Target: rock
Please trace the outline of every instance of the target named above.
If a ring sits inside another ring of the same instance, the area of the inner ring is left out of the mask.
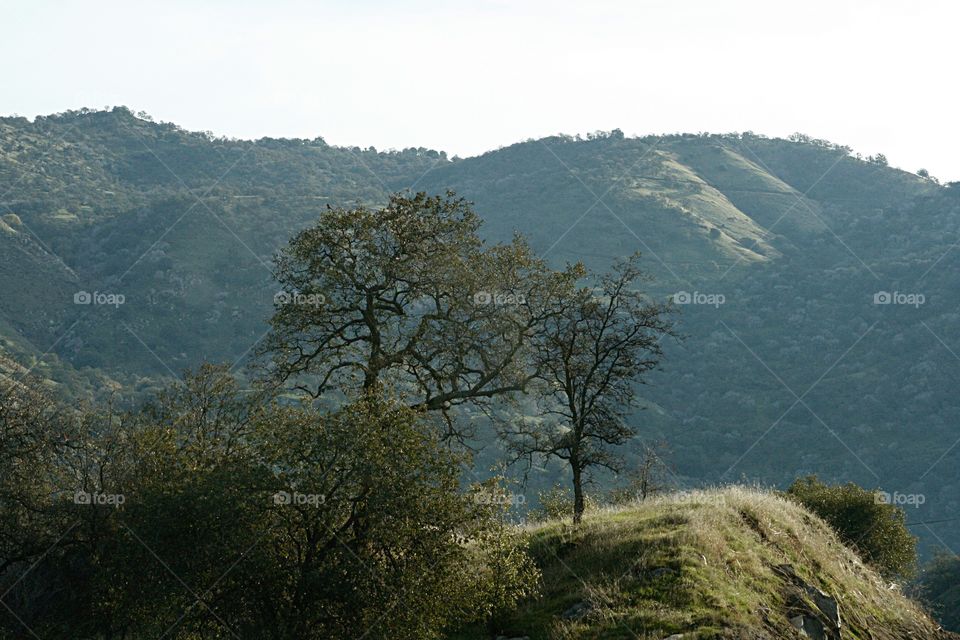
[[[653,579],[668,576],[674,576],[679,575],[679,571],[670,567],[663,566],[646,569],[640,564],[633,566],[631,570],[633,574],[642,579]]]
[[[774,567],[774,571],[788,578],[793,581],[800,581],[801,579],[795,571],[791,564],[781,564]]]
[[[563,613],[561,617],[566,620],[580,620],[589,614],[591,608],[589,604],[585,602],[579,602],[570,607]]]
[[[674,634],[663,639],[664,640],[682,640],[683,637],[684,639],[684,634],[677,633],[679,634]]]
[[[817,618],[800,614],[790,619],[790,624],[797,629],[802,637],[807,637],[816,640],[828,640],[828,636],[823,624]]]
[[[808,594],[811,598],[817,607],[827,618],[834,630],[839,631],[841,627],[841,622],[839,606],[836,600],[827,594],[815,588],[808,585]]]
[[[836,599],[802,579],[790,564],[784,564],[774,567],[775,571],[790,580],[795,587],[813,603],[817,610],[827,618],[832,635],[839,636],[842,623],[838,603]],[[823,623],[811,616],[800,615],[790,619],[792,624],[799,618],[810,621],[814,621],[820,629],[821,636],[812,635],[808,632],[809,637],[824,637],[826,628]],[[806,631],[806,626],[802,629]]]

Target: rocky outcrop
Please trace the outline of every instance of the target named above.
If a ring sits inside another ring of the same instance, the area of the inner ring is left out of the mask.
[[[797,629],[801,636],[821,640],[840,640],[842,623],[838,601],[832,596],[806,581],[797,574],[793,566],[789,564],[782,564],[774,567],[774,571],[786,580],[786,584],[784,589],[788,608],[788,618],[792,626]]]

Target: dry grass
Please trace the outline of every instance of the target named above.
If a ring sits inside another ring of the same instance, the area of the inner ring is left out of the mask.
[[[552,521],[528,527],[532,550],[544,573],[543,597],[525,605],[502,624],[506,635],[545,639],[590,638],[663,638],[678,632],[689,638],[799,638],[787,619],[795,613],[790,581],[773,568],[789,563],[804,581],[832,595],[840,604],[844,639],[898,640],[904,638],[947,638],[922,610],[847,549],[824,522],[801,507],[769,492],[743,487],[730,488],[674,494],[623,507],[601,509],[588,514],[580,527],[574,528],[568,522]],[[577,620],[563,620],[562,613],[581,602],[589,604],[587,615]],[[461,637],[484,637],[468,633]]]

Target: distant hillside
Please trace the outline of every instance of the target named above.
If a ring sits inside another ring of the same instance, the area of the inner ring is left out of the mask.
[[[689,279],[721,275],[730,266],[762,265],[826,240],[830,229],[864,215],[910,206],[917,197],[939,193],[939,187],[912,174],[855,159],[845,149],[818,144],[773,140],[755,136],[692,135],[626,139],[616,133],[586,141],[559,137],[524,143],[456,163],[445,164],[427,175],[420,184],[434,190],[448,184],[476,202],[478,210],[486,216],[492,237],[503,238],[519,227],[530,236],[535,245],[566,259],[600,262],[646,246],[651,267],[669,287],[690,284]]]
[[[391,191],[408,187],[415,177],[447,159],[441,153],[420,149],[394,153],[331,147],[321,140],[227,141],[138,118],[124,108],[108,112],[80,111],[30,121],[20,118],[0,118],[0,213],[16,221],[0,226],[0,317],[41,354],[51,346],[75,367],[107,368],[143,390],[151,383],[139,376],[164,376],[203,359],[232,361],[241,356],[264,330],[273,295],[269,266],[274,251],[329,203],[382,202]],[[75,306],[73,296],[77,291],[123,294],[123,306]]]
[[[823,521],[793,503],[755,490],[733,488],[725,490],[675,494],[626,508],[589,514],[578,529],[557,520],[531,527],[532,550],[543,572],[543,596],[522,606],[502,623],[505,637],[527,637],[531,640],[642,638],[681,640],[727,639],[840,638],[855,640],[952,639],[960,636],[942,631],[919,607],[892,588],[839,541]],[[454,635],[461,640],[489,638],[479,630]]]
[[[120,107],[111,111],[82,111],[35,119],[1,118],[0,126],[0,353],[60,385],[67,397],[87,397],[122,384],[121,398],[142,397],[162,380],[206,359],[241,366],[265,331],[274,293],[269,260],[293,232],[311,223],[326,204],[382,203],[393,190],[455,191],[474,201],[488,239],[501,240],[520,230],[555,265],[580,259],[596,269],[639,249],[655,279],[649,293],[662,299],[682,291],[694,304],[680,305],[684,342],[668,344],[665,365],[642,391],[648,408],[637,416],[643,438],[669,441],[678,483],[692,485],[745,477],[783,486],[801,474],[855,482],[896,494],[923,494],[923,505],[909,512],[924,543],[960,545],[955,519],[960,517],[960,408],[955,391],[960,374],[960,319],[955,300],[960,278],[960,189],[856,157],[843,147],[799,136],[787,141],[748,134],[650,136],[633,140],[615,132],[578,139],[560,136],[524,142],[473,158],[451,159],[433,150],[382,151],[329,146],[322,140],[228,140],[152,122]],[[896,304],[874,304],[882,291]]]

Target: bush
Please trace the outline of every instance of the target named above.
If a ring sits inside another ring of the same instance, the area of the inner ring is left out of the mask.
[[[620,506],[643,501],[650,497],[664,493],[674,488],[674,484],[671,480],[672,470],[664,460],[670,453],[665,443],[660,442],[652,445],[644,445],[641,455],[633,469],[625,474],[627,482],[625,486],[617,487],[610,490],[606,497],[606,503],[615,506]]]
[[[573,519],[574,501],[572,489],[557,484],[547,491],[537,493],[540,506],[532,512],[532,518],[538,521],[568,519]],[[595,510],[598,506],[596,501],[591,495],[584,493],[585,513]]]
[[[535,592],[540,576],[518,531],[503,520],[500,500],[483,502],[460,490],[461,457],[439,442],[435,427],[416,412],[378,393],[367,394],[331,413],[306,405],[281,404],[242,393],[226,368],[205,367],[162,394],[145,410],[132,414],[77,412],[65,433],[40,431],[47,412],[39,402],[0,402],[0,432],[18,436],[12,441],[0,438],[0,472],[0,591],[6,591],[9,615],[0,612],[0,636],[20,637],[23,623],[44,637],[261,638],[265,640],[332,640],[367,636],[414,640],[441,638],[446,629],[480,621],[493,625],[499,615]],[[71,442],[48,456],[41,446],[46,440]]]
[[[950,553],[942,552],[936,556],[924,567],[916,586],[916,594],[921,601],[929,607],[944,628],[951,631],[960,631],[960,557]]]
[[[506,617],[522,599],[533,597],[539,594],[541,572],[528,552],[530,539],[510,520],[514,494],[507,489],[504,478],[497,476],[473,487],[473,498],[485,515],[485,521],[494,525],[483,527],[470,546],[473,556],[471,563],[473,570],[465,573],[461,582],[472,595],[469,600],[475,603],[473,614],[475,622],[484,622],[491,637],[502,637],[501,633],[506,631],[504,623]]]
[[[798,503],[818,515],[833,527],[843,542],[857,550],[865,560],[887,578],[908,577],[915,573],[917,539],[910,533],[905,524],[905,513],[901,508],[885,503],[876,492],[870,491],[852,483],[841,485],[828,485],[821,482],[814,475],[795,480],[786,493],[786,497]]]
[[[942,550],[928,563],[924,566],[914,587],[914,595],[928,607],[946,631],[960,631],[960,556]]]

